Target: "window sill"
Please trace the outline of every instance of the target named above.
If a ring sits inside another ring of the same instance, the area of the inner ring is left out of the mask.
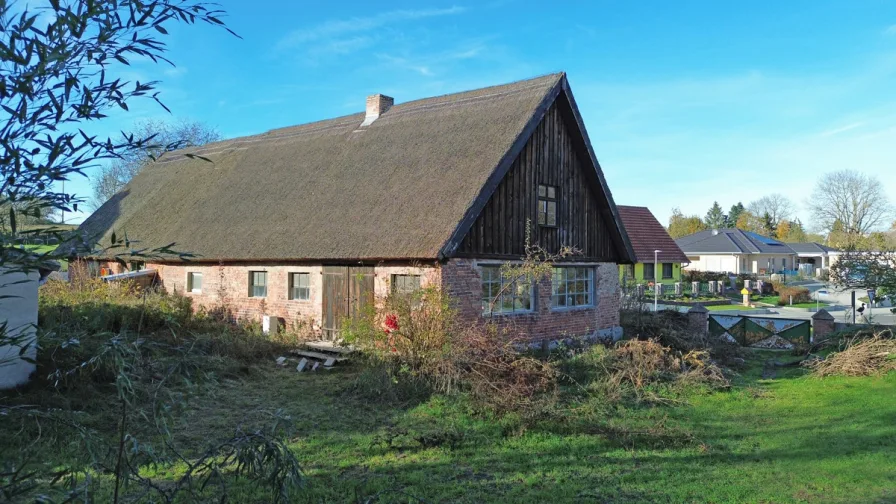
[[[559,307],[551,307],[551,312],[565,312],[584,311],[596,308],[596,305],[592,304],[590,305],[584,305],[568,307],[561,306]]]
[[[191,290],[186,292],[193,294],[200,294],[203,292],[200,290]]]
[[[305,303],[309,303],[312,301],[309,299],[288,299],[289,302]]]
[[[536,314],[536,310],[530,310],[528,311],[507,312],[497,313],[492,313],[482,312],[482,317],[486,318],[505,317],[513,317],[518,316],[531,315]]]

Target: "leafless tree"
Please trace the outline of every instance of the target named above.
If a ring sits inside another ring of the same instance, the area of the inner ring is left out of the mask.
[[[793,215],[795,208],[793,202],[785,196],[779,193],[773,193],[752,202],[747,206],[748,211],[755,216],[763,217],[767,212],[774,225],[784,220],[789,220]]]
[[[136,138],[143,139],[147,142],[124,152],[120,157],[101,167],[99,173],[92,178],[93,194],[91,205],[96,209],[124,187],[142,168],[165,152],[180,148],[201,145],[219,140],[221,136],[217,130],[201,122],[184,121],[173,123],[156,120],[139,121],[130,133]]]
[[[884,223],[893,215],[894,211],[878,179],[855,171],[843,170],[826,174],[818,182],[807,204],[812,216],[815,227],[829,232],[839,228],[849,236],[863,236]]]

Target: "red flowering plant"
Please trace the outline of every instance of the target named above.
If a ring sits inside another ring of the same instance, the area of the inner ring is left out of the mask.
[[[377,299],[375,306],[368,306],[355,320],[346,320],[343,324],[342,335],[346,342],[356,347],[373,360],[386,364],[395,369],[403,369],[416,375],[427,374],[442,361],[450,346],[449,340],[454,316],[446,295],[436,288],[426,288],[410,293],[391,293],[386,297]]]

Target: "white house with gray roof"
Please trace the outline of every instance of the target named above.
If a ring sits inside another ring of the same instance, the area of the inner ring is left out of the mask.
[[[719,229],[703,231],[677,239],[676,242],[691,262],[685,266],[685,270],[725,272],[736,274],[744,273],[765,274],[795,269],[798,255],[789,245],[774,239],[741,229]]]
[[[797,255],[797,261],[800,269],[806,268],[810,270],[809,274],[816,274],[821,271],[827,269],[839,259],[841,251],[815,242],[807,243],[793,243],[788,245]]]

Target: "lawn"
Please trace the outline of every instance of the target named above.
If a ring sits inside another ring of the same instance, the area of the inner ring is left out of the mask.
[[[309,479],[308,500],[316,502],[352,502],[377,495],[380,502],[605,502],[892,502],[896,497],[896,400],[896,374],[885,378],[813,379],[793,375],[769,380],[757,379],[763,362],[772,352],[764,352],[751,359],[751,366],[731,392],[693,395],[685,406],[620,409],[602,425],[547,425],[520,433],[505,431],[502,421],[470,416],[463,400],[434,397],[418,404],[401,406],[372,403],[347,396],[344,387],[358,378],[358,369],[346,368],[323,373],[298,374],[282,369],[258,369],[252,377],[227,383],[215,394],[194,403],[180,426],[183,434],[198,441],[241,419],[244,412],[259,408],[284,407],[293,415],[299,435],[290,444],[302,460]],[[644,432],[627,440],[601,434],[609,428]]]
[[[724,311],[739,310],[743,311],[756,310],[760,308],[748,306],[744,306],[741,304],[732,304],[730,305],[717,305],[705,306],[706,309],[710,311]]]
[[[56,250],[58,245],[42,245],[30,244],[25,246],[25,248],[37,254],[46,254],[51,253]],[[60,263],[60,271],[68,271],[68,262],[60,259],[61,260],[56,261]]]
[[[171,431],[177,445],[188,453],[200,453],[214,441],[229,438],[239,426],[245,432],[270,422],[272,412],[280,411],[289,417],[288,447],[299,458],[307,479],[299,502],[696,502],[737,503],[741,502],[882,503],[896,500],[896,372],[884,377],[819,379],[807,376],[802,368],[771,365],[795,359],[788,353],[747,349],[745,364],[732,379],[732,388],[717,392],[691,387],[660,402],[608,401],[567,381],[564,389],[568,396],[553,413],[527,424],[514,415],[500,416],[480,412],[465,395],[404,395],[402,401],[388,394],[394,385],[377,381],[359,360],[343,363],[330,370],[296,373],[294,362],[279,368],[261,346],[217,332],[200,344],[209,348],[208,358],[195,361],[201,370],[216,375],[210,386],[189,385],[194,392],[172,410]],[[118,410],[110,377],[96,374],[94,381],[60,393],[45,394],[36,385],[8,395],[11,404],[36,404],[73,408],[80,423],[114,440]],[[165,312],[143,315],[140,298],[115,306],[126,293],[118,290],[93,305],[94,317],[69,319],[87,334],[131,320],[145,328],[174,327],[173,342],[181,341],[189,307],[180,297],[156,300]],[[28,449],[35,459],[53,467],[79,463],[84,451],[80,438],[48,427]],[[0,459],[12,460],[30,440],[21,436],[34,425],[0,421]],[[145,465],[140,472],[162,488],[172,485],[184,468],[180,465]],[[268,502],[270,494],[243,481],[232,485],[229,502]],[[43,323],[71,315],[67,300],[60,309],[42,308]],[[90,291],[70,293],[52,283],[62,299],[90,296]],[[225,356],[226,352],[262,356],[240,362]],[[111,500],[101,492],[96,502]]]

